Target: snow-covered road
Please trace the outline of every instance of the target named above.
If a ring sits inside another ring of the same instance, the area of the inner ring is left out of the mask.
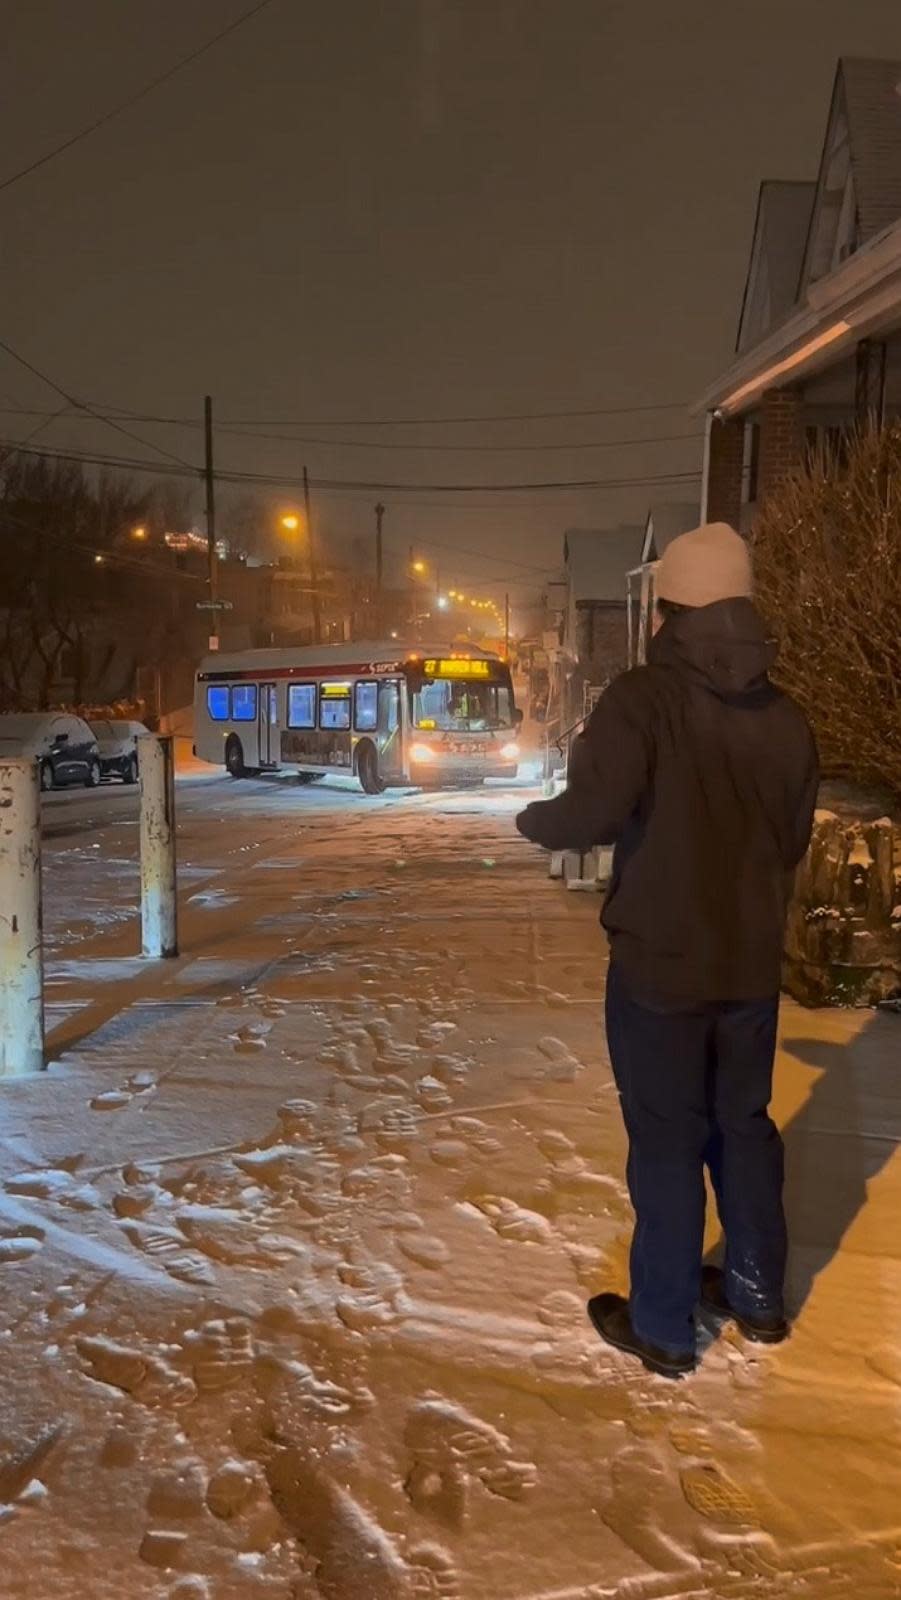
[[[582,1310],[590,1291],[624,1284],[630,1215],[622,1180],[623,1142],[600,1023],[605,957],[592,896],[565,894],[511,828],[522,791],[365,799],[350,788],[212,780],[180,784],[182,957],[157,967],[139,959],[135,813],[104,795],[54,806],[45,857],[51,1074],[0,1089],[0,1281],[4,1360],[0,1422],[0,1539],[9,1600],[400,1600],[663,1600],[667,1597],[886,1600],[901,1593],[901,1097],[897,1019],[785,1009],[778,1110],[787,1131],[795,1333],[772,1352],[709,1331],[700,1372],[680,1386],[654,1379],[597,1343]]]

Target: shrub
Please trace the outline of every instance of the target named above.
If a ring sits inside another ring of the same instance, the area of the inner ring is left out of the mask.
[[[854,434],[841,449],[813,452],[804,466],[769,495],[759,514],[753,535],[758,601],[781,646],[774,678],[801,702],[814,725],[825,772],[868,784],[886,784],[901,794],[901,420],[880,429],[870,427]]]

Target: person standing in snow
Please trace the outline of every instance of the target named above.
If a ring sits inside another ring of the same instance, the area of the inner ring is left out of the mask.
[[[607,1039],[629,1142],[627,1176],[636,1222],[632,1245],[630,1298],[603,1292],[589,1301],[588,1313],[601,1338],[667,1376],[681,1376],[695,1365],[694,1307],[734,1320],[747,1337],[771,1343],[786,1337],[783,1290],[787,1243],[782,1200],[784,1146],[769,1116],[785,921],[793,874],[809,845],[818,785],[818,760],[813,736],[802,710],[767,677],[775,655],[752,599],[751,562],[746,542],[726,524],[714,523],[682,535],[670,543],[657,568],[655,629],[646,665],[624,673],[607,688],[572,749],[567,789],[558,798],[529,805],[516,821],[524,837],[554,851],[614,844],[612,879],[601,917],[612,949],[606,996]],[[724,1268],[703,1267],[706,1165],[710,1173],[725,1238]]]

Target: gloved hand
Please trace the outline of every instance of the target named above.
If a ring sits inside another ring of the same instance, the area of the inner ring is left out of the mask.
[[[531,843],[540,843],[539,837],[540,823],[538,814],[541,802],[533,802],[515,817],[516,828],[521,835]]]

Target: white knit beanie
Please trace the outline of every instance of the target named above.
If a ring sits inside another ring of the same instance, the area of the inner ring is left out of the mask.
[[[676,538],[667,546],[656,568],[655,591],[658,599],[693,608],[701,608],[726,599],[751,596],[753,592],[751,561],[747,542],[727,524],[718,522],[703,525]]]

